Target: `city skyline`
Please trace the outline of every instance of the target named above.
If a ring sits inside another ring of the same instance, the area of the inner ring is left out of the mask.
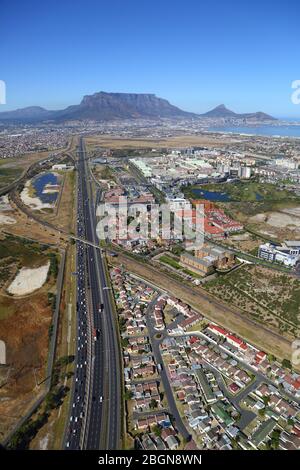
[[[239,113],[260,110],[278,117],[298,118],[300,108],[291,102],[292,81],[299,79],[295,45],[299,39],[297,16],[299,6],[294,0],[279,6],[268,1],[262,3],[254,0],[249,11],[234,1],[224,4],[217,2],[218,15],[214,14],[217,9],[191,0],[183,12],[180,2],[151,3],[151,7],[132,1],[126,4],[116,0],[108,5],[90,0],[75,5],[68,1],[42,5],[33,0],[25,5],[18,5],[17,13],[13,4],[4,1],[2,7],[3,26],[0,33],[2,63],[0,79],[5,81],[7,88],[7,104],[1,105],[0,112],[33,105],[54,109],[59,109],[80,102],[82,96],[102,90],[112,92],[153,93],[168,100],[184,110],[202,113],[222,103]]]

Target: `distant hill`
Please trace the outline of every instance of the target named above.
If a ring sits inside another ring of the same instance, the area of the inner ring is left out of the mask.
[[[249,113],[239,114],[234,112],[230,110],[223,104],[222,104],[205,113],[200,115],[201,117],[216,118],[227,118],[240,119],[251,120],[264,121],[275,120],[277,119],[265,113],[261,112]]]
[[[79,105],[72,105],[63,110],[53,111],[48,111],[43,108],[37,107],[25,108],[14,111],[4,112],[0,113],[0,120],[33,121],[47,120],[49,119],[57,121],[78,120],[88,120],[105,121],[114,119],[149,118],[188,118],[197,117],[197,115],[192,113],[186,112],[171,104],[166,100],[158,97],[154,94],[114,93],[99,92],[92,95],[88,95],[84,97]]]
[[[41,107],[37,106],[33,106],[29,107],[23,108],[12,111],[0,112],[0,120],[9,121],[38,121],[47,119],[51,119],[51,117],[55,115],[56,111],[49,111]]]
[[[0,113],[0,121],[5,122],[37,122],[50,121],[61,122],[73,120],[84,120],[107,121],[115,119],[172,118],[183,118],[187,119],[200,117],[223,118],[235,118],[249,120],[258,120],[262,121],[275,119],[262,112],[243,114],[237,114],[221,105],[206,113],[199,115],[181,110],[181,109],[171,104],[166,100],[158,97],[154,94],[120,93],[109,93],[101,91],[92,95],[85,95],[80,104],[70,106],[62,110],[50,111],[38,106],[34,106]]]

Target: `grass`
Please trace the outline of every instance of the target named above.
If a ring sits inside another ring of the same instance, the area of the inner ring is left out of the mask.
[[[3,164],[1,165],[0,166],[0,188],[4,187],[8,185],[18,178],[21,174],[23,169],[19,168],[3,168]]]
[[[10,236],[5,239],[1,240],[0,247],[0,261],[9,258],[13,259],[28,267],[34,267],[37,263],[40,265],[48,259],[47,255],[40,245],[36,243],[30,243],[23,239]]]
[[[175,260],[172,258],[166,255],[164,255],[159,258],[159,261],[172,267],[176,269],[181,269],[181,267],[179,263]]]
[[[207,184],[199,186],[192,186],[188,188],[186,192],[191,193],[195,196],[193,193],[195,189],[201,189],[220,193],[224,193],[230,197],[231,202],[251,202],[274,201],[272,202],[285,201],[291,199],[296,199],[300,200],[295,194],[285,189],[280,189],[277,185],[269,183],[260,183],[256,181],[249,181],[245,182],[240,181],[232,183],[219,183]]]
[[[0,304],[0,320],[4,320],[12,315],[13,315],[14,311],[14,306],[13,304],[7,305]]]
[[[203,279],[203,276],[199,275],[196,273],[192,271],[187,269],[184,269],[181,271],[190,276],[191,276],[196,279]]]
[[[98,166],[97,169],[97,173],[98,173],[100,178],[106,180],[115,180],[114,173],[110,167],[106,165],[104,166],[99,168]]]
[[[187,331],[202,331],[208,324],[209,323],[205,320],[200,320],[200,321],[194,324],[194,325],[187,329]]]
[[[72,231],[72,227],[74,216],[74,206],[75,184],[75,172],[64,173],[64,183],[61,184],[60,191],[61,191],[58,197],[55,212],[51,208],[51,213],[45,215],[45,219],[57,227],[64,229],[68,232]],[[47,212],[44,210],[45,214]]]
[[[155,138],[124,138],[102,135],[100,136],[92,136],[85,139],[87,144],[90,149],[100,147],[115,149],[145,149],[150,152],[152,148],[161,149],[166,149],[170,147],[177,148],[179,147],[204,145],[207,146],[216,146],[214,145],[222,146],[226,145],[225,138],[221,141],[218,136],[206,135],[183,135],[159,139]],[[228,136],[228,140],[231,141],[232,137]]]

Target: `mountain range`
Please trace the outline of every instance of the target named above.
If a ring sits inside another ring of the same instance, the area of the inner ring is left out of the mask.
[[[204,114],[197,114],[185,111],[171,104],[166,100],[158,97],[154,94],[120,93],[109,93],[101,91],[92,95],[85,95],[79,105],[72,105],[62,110],[48,110],[38,106],[33,106],[0,113],[0,121],[9,122],[39,122],[50,121],[61,122],[79,120],[107,121],[117,119],[125,119],[184,118],[222,118],[252,120],[265,121],[274,120],[276,119],[262,112],[238,114],[228,109],[222,104]]]
[[[201,117],[218,118],[227,118],[238,119],[253,120],[264,121],[271,120],[275,120],[277,119],[263,112],[247,113],[238,114],[230,110],[223,104],[222,104],[207,112],[208,113],[200,114]]]

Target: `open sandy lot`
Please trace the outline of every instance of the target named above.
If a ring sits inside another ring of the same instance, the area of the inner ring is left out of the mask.
[[[47,264],[38,268],[33,269],[27,268],[22,268],[17,275],[11,284],[7,289],[9,293],[17,296],[29,294],[42,287],[46,281],[50,265],[50,261]]]
[[[183,135],[166,138],[157,139],[153,138],[131,138],[104,136],[99,136],[87,137],[86,141],[88,146],[93,146],[98,145],[106,148],[108,147],[112,149],[123,148],[139,148],[143,147],[152,149],[153,148],[162,148],[167,147],[169,148],[181,146],[199,145],[212,146],[216,145],[223,146],[234,140],[234,136],[228,136],[227,142],[223,141],[226,140],[217,135],[207,135]]]
[[[291,227],[295,228],[300,229],[300,207],[296,207],[294,208],[288,208],[281,211],[277,211],[266,213],[259,213],[254,216],[249,218],[249,223],[264,223],[273,227],[280,227],[282,228],[287,227],[287,228]]]
[[[278,240],[290,238],[299,238],[300,234],[300,206],[293,208],[285,208],[279,211],[275,211],[269,212],[259,213],[253,216],[248,219],[248,223],[253,225],[256,230],[263,234],[268,236],[277,238]]]
[[[15,219],[11,217],[0,213],[0,225],[2,224],[9,225],[17,223]]]

